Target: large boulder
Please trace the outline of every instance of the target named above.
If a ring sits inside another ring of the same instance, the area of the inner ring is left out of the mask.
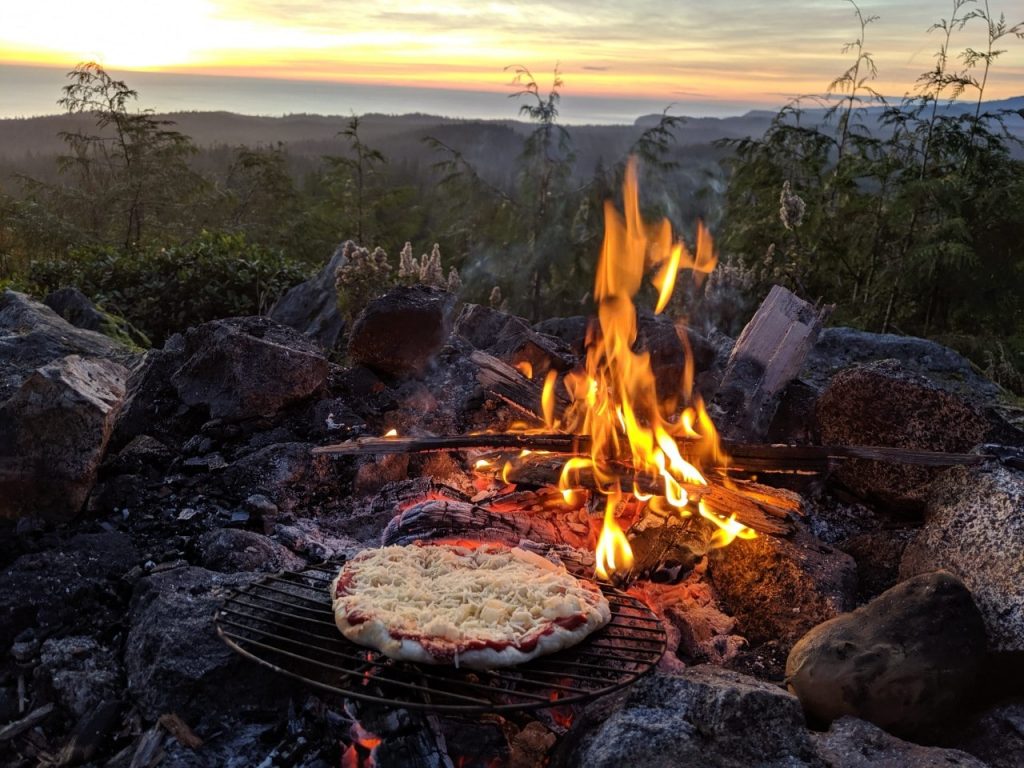
[[[828,732],[812,735],[815,749],[828,768],[987,768],[987,764],[960,750],[923,746],[902,740],[865,721],[850,717],[844,717],[833,724]]]
[[[789,685],[799,698],[809,716],[824,723],[848,715],[867,720],[897,734],[914,734],[960,711],[977,679],[986,646],[984,625],[970,593],[960,580],[948,572],[935,572],[902,582],[866,605],[815,627],[794,646],[787,661],[786,673]]]
[[[992,651],[1024,651],[1024,473],[1000,466],[953,467],[940,476],[930,488],[925,524],[918,534],[906,547],[900,565],[900,578],[909,578],[920,573],[942,568],[957,574],[971,591],[984,619]]]
[[[399,287],[370,302],[355,321],[351,330],[348,346],[348,353],[353,362],[364,365],[378,373],[398,377],[415,375],[423,372],[447,339],[452,323],[451,313],[455,303],[455,296],[438,288],[421,285]]]
[[[124,399],[128,371],[116,362],[70,355],[42,366],[24,380],[16,393],[0,406],[0,517],[36,516],[56,521],[68,521],[79,513],[93,485],[117,416]]]
[[[874,445],[948,452],[967,452],[986,439],[992,427],[981,410],[960,397],[943,390],[921,375],[908,371],[897,361],[885,360],[851,368],[836,375],[818,400],[816,414],[822,442],[827,445]],[[834,475],[858,495],[900,507],[920,505],[927,485],[938,470],[917,465],[855,459],[844,462]]]
[[[282,702],[282,692],[291,690],[284,677],[270,673],[233,652],[216,634],[213,624],[215,610],[230,590],[252,582],[253,574],[220,574],[194,567],[184,567],[156,574],[139,582],[132,599],[129,631],[124,652],[129,691],[143,716],[152,721],[167,713],[175,713],[193,723],[209,711],[236,711],[240,708],[274,707]]]
[[[999,396],[999,386],[987,379],[963,356],[951,349],[935,342],[915,337],[872,333],[844,327],[824,328],[808,356],[800,378],[822,390],[835,374],[851,366],[887,359],[897,359],[905,371],[923,376],[941,389],[977,401],[989,401]]]
[[[262,317],[245,317],[213,321],[189,330],[185,335],[183,355],[185,361],[170,379],[181,401],[188,406],[206,408],[211,418],[231,420],[273,416],[286,406],[309,396],[323,385],[328,373],[328,364],[319,346],[294,330]]]
[[[653,768],[676,768],[680,766],[713,766],[717,768],[796,768],[822,765],[814,754],[798,700],[775,686],[738,673],[709,666],[696,666],[676,676],[653,674],[631,687],[622,707],[585,735],[569,760],[569,765],[591,768],[619,768],[632,765]]]
[[[112,359],[129,366],[136,355],[124,346],[100,333],[75,327],[45,305],[15,291],[5,290],[0,294],[0,403],[15,393],[26,378],[38,368],[67,355],[78,355],[82,357]]]
[[[751,540],[738,539],[715,553],[710,566],[712,581],[724,608],[735,616],[738,624],[736,631],[755,644],[776,640],[787,648],[812,627],[853,608],[856,585],[856,567],[852,558],[801,529],[791,538],[760,536]]]
[[[291,288],[281,296],[271,309],[269,315],[272,319],[306,334],[327,350],[334,350],[339,346],[345,322],[339,310],[336,283],[336,275],[338,268],[346,264],[355,245],[352,241],[346,241],[334,251],[326,266],[315,276]]]
[[[99,308],[84,294],[76,288],[68,287],[56,290],[45,297],[43,303],[74,326],[104,334],[130,347],[149,347],[150,341],[144,334],[124,319],[113,315]]]

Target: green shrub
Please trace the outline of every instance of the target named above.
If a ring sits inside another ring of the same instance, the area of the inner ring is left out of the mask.
[[[204,232],[192,242],[171,247],[126,250],[104,247],[73,250],[68,256],[39,260],[33,263],[27,281],[34,291],[42,294],[67,286],[77,287],[104,308],[123,317],[141,330],[157,345],[170,335],[202,322],[222,317],[263,314],[283,291],[306,277],[306,269],[285,257],[280,251],[249,243],[243,235]]]

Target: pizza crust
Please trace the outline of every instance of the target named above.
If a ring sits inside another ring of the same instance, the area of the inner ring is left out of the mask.
[[[330,585],[336,622],[344,636],[355,643],[378,650],[393,659],[431,664],[448,664],[483,669],[515,665],[575,645],[611,619],[609,603],[596,585],[578,580],[561,567],[525,550],[494,544],[461,543],[386,547],[362,552],[347,563]]]

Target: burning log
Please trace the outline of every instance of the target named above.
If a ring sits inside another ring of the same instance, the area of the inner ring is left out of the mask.
[[[799,373],[807,356],[814,344],[825,320],[831,314],[833,307],[816,308],[777,284],[771,290],[738,339],[731,353],[723,379],[712,404],[723,418],[716,419],[725,438],[755,440],[765,437],[783,390]]]
[[[714,509],[734,514],[738,521],[761,533],[780,535],[789,533],[790,525],[787,519],[791,513],[801,513],[801,500],[792,492],[747,481],[731,480],[731,488],[717,482],[710,482],[706,485],[679,483],[693,503],[704,501]],[[557,485],[563,470],[562,460],[541,455],[528,457],[524,460],[511,465],[504,476],[507,481],[517,484],[537,486]],[[573,473],[573,481],[580,487],[595,489],[598,485],[590,469],[583,468]],[[661,492],[660,482],[638,477],[636,486],[641,492],[657,494]]]
[[[477,379],[482,388],[488,393],[500,399],[529,418],[543,420],[543,410],[541,401],[543,388],[541,384],[526,377],[516,369],[497,358],[479,350],[474,350],[469,358],[478,368]],[[570,404],[567,396],[559,389],[555,394],[555,413],[560,414]]]

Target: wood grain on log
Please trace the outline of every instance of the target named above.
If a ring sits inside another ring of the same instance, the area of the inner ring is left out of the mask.
[[[798,375],[806,357],[816,340],[824,321],[831,313],[833,307],[816,308],[781,286],[775,285],[738,338],[732,351],[722,381],[713,402],[720,417],[714,420],[725,437],[753,441],[764,438],[775,412],[783,390]]]

